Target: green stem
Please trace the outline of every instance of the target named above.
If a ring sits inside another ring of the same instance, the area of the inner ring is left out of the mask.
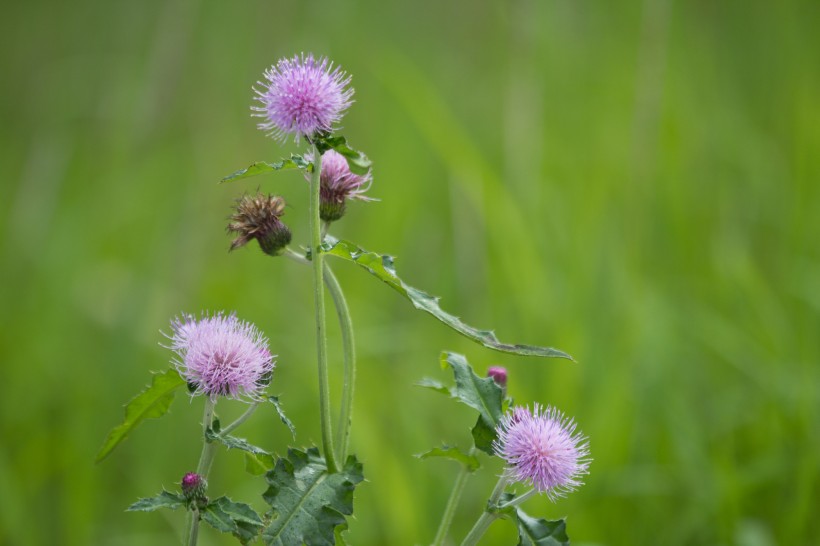
[[[226,435],[235,429],[246,421],[255,411],[258,407],[261,402],[257,401],[252,403],[250,407],[238,418],[232,423],[223,429],[219,430],[221,435]]]
[[[479,518],[474,526],[462,542],[460,546],[474,546],[483,535],[489,527],[498,517],[498,513],[490,510],[497,505],[498,500],[506,487],[508,483],[508,478],[502,474],[493,491],[487,504],[487,507]]]
[[[321,156],[317,146],[313,143],[313,170],[310,183],[310,214],[311,260],[313,268],[314,304],[318,366],[320,410],[323,449],[328,471],[334,473],[338,471],[333,444],[329,391],[329,382],[327,360],[327,349],[323,277],[324,279],[323,255],[320,251],[321,238],[320,195]]]
[[[338,281],[326,262],[324,267],[325,275],[325,282],[332,297],[336,309],[342,335],[344,360],[343,381],[343,386],[339,424],[337,431],[337,444],[339,452],[338,460],[343,463],[346,459],[349,442],[350,429],[352,422],[352,408],[356,371],[356,360],[352,320],[344,294]]]
[[[206,396],[204,409],[202,426],[203,434],[203,446],[196,473],[206,480],[214,454],[214,445],[207,438],[206,433],[212,424],[214,412],[215,401]],[[194,507],[188,514],[187,522],[188,532],[186,533],[188,546],[196,546],[198,535],[200,517],[198,509]]]
[[[538,493],[536,489],[533,489],[499,506],[500,510],[507,508],[512,507],[519,505],[530,498]]]
[[[443,514],[442,519],[434,539],[432,546],[440,546],[444,543],[455,513],[455,510],[460,500],[461,495],[470,474],[468,467],[463,464],[455,482]],[[470,455],[474,454],[474,449],[470,449]]]

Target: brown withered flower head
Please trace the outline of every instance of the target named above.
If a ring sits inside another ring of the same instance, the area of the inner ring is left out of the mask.
[[[284,212],[285,202],[281,196],[267,195],[257,192],[256,195],[244,195],[236,200],[235,211],[230,217],[230,222],[227,227],[228,232],[239,234],[231,243],[230,250],[234,250],[243,246],[253,239],[257,240],[262,250],[268,255],[276,256],[291,242],[291,233],[289,229],[280,219]]]

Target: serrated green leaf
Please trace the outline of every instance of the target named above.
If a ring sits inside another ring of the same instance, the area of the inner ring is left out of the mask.
[[[414,384],[417,386],[423,387],[448,396],[453,396],[450,388],[444,385],[440,382],[436,380],[429,378],[423,378]]]
[[[122,423],[110,431],[96,457],[94,461],[98,463],[110,454],[117,445],[126,439],[127,435],[146,419],[155,419],[164,416],[167,412],[173,400],[176,389],[186,384],[184,379],[180,376],[176,369],[171,368],[165,372],[154,374],[151,384],[129,402],[125,408],[125,417]]]
[[[200,511],[200,516],[202,520],[221,532],[234,534],[238,530],[236,524],[229,514],[228,514],[218,505],[210,502],[205,508]]]
[[[296,435],[295,427],[288,417],[285,414],[282,408],[277,396],[268,396],[267,399],[269,401],[273,404],[282,423],[286,425],[291,432],[292,436],[295,441]]]
[[[289,448],[287,457],[279,458],[274,469],[267,473],[266,478],[270,486],[262,496],[273,509],[273,518],[263,532],[263,539],[266,545],[286,546],[294,544],[323,545],[334,545],[334,529],[338,526],[345,524],[345,516],[353,514],[353,491],[356,485],[363,480],[362,466],[353,455],[348,457],[344,468],[333,474],[329,474],[324,460],[315,447],[304,451]]]
[[[360,266],[408,299],[416,309],[425,311],[462,335],[491,349],[503,352],[529,356],[556,357],[572,360],[570,355],[554,348],[518,344],[514,345],[500,342],[493,331],[477,329],[465,323],[461,319],[442,310],[439,304],[439,298],[408,285],[397,276],[392,257],[367,251],[348,241],[331,239],[329,236],[322,245],[321,250],[326,253],[352,262]]]
[[[344,136],[338,135],[322,134],[315,139],[315,143],[320,153],[324,154],[327,150],[332,149],[346,158],[350,171],[355,174],[362,175],[367,174],[373,164],[368,157],[363,153],[356,150],[349,146]]]
[[[214,526],[224,532],[231,532],[239,539],[242,544],[247,544],[259,535],[259,533],[264,524],[260,516],[247,504],[233,501],[227,497],[222,496],[209,503],[206,511],[214,507],[214,514],[215,522],[223,526],[222,528]],[[229,525],[225,524],[225,515],[234,523],[233,529]]]
[[[475,447],[492,456],[495,454],[493,447],[493,443],[497,436],[496,428],[487,424],[484,418],[480,414],[475,425],[471,430],[471,432]]]
[[[464,465],[469,472],[475,472],[480,466],[479,460],[473,455],[462,452],[458,447],[442,445],[442,447],[434,448],[424,453],[415,455],[418,459],[439,458],[444,458],[456,461]]]
[[[162,508],[167,508],[174,509],[186,506],[187,501],[183,496],[164,490],[154,497],[140,499],[127,508],[126,511],[153,511]]]
[[[229,435],[218,434],[211,429],[207,429],[205,435],[208,441],[221,443],[228,449],[237,449],[245,452],[245,470],[254,475],[259,475],[263,474],[274,467],[274,458],[269,452],[259,447],[249,443],[247,440]]]
[[[519,541],[518,546],[570,546],[570,541],[566,533],[566,524],[564,519],[550,521],[542,518],[535,518],[528,515],[518,507],[516,507],[514,520],[518,528],[519,536]]]
[[[220,183],[232,182],[241,179],[280,170],[286,170],[299,169],[308,171],[312,170],[312,164],[305,160],[303,156],[296,154],[291,154],[290,158],[283,159],[277,162],[272,163],[264,162],[256,162],[244,169],[239,170],[221,179]]]

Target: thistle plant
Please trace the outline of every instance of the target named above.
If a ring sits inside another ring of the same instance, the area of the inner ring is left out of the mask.
[[[281,457],[231,434],[263,405],[272,408],[297,440],[295,429],[283,412],[278,397],[267,394],[277,363],[260,328],[238,319],[236,313],[184,314],[172,320],[165,346],[174,353],[170,368],[153,376],[152,384],[125,406],[125,420],[108,435],[96,459],[101,461],[145,419],[166,415],[176,391],[186,386],[192,400],[203,400],[202,448],[196,468],[180,469],[179,492],[167,491],[136,501],[129,511],[184,508],[189,518],[182,543],[195,546],[203,522],[220,532],[231,533],[243,544],[261,540],[266,545],[324,545],[342,542],[357,485],[364,480],[363,468],[349,446],[357,368],[352,316],[341,286],[333,272],[330,260],[351,262],[389,286],[412,305],[462,335],[491,350],[520,355],[570,359],[568,354],[550,347],[502,342],[489,330],[474,327],[442,309],[438,298],[406,283],[399,276],[392,257],[362,249],[357,243],[335,238],[329,229],[346,215],[349,201],[375,201],[368,193],[374,178],[370,158],[352,147],[336,127],[354,100],[350,76],[327,59],[304,54],[281,60],[268,69],[256,87],[252,115],[261,118],[257,127],[280,143],[291,139],[306,150],[273,162],[257,162],[222,179],[226,183],[277,171],[300,170],[308,182],[309,210],[307,242],[301,249],[291,247],[292,233],[283,220],[285,198],[259,191],[237,197],[226,230],[235,237],[228,247],[234,251],[255,240],[266,255],[311,268],[318,386],[317,414],[321,425],[321,446],[292,447]],[[569,544],[563,520],[549,521],[528,516],[520,504],[539,493],[554,502],[579,487],[590,463],[588,442],[572,420],[551,406],[515,406],[507,394],[507,369],[490,366],[485,377],[478,375],[464,356],[444,351],[440,365],[453,372],[455,383],[451,387],[426,377],[417,384],[448,396],[477,411],[470,447],[463,449],[447,444],[417,455],[420,459],[445,458],[461,465],[432,544],[446,544],[466,481],[481,467],[481,457],[499,457],[506,465],[483,511],[462,544],[475,545],[492,522],[500,518],[512,519],[519,528],[519,544]],[[246,471],[268,486],[261,499],[270,507],[260,514],[251,505],[208,493],[208,476],[219,445],[244,452]],[[329,293],[342,334],[342,384],[334,389],[329,380],[325,292]],[[224,427],[216,412],[217,402],[246,403],[245,413]],[[281,384],[276,387],[289,395],[297,395]],[[512,490],[523,485],[526,490],[518,495]]]

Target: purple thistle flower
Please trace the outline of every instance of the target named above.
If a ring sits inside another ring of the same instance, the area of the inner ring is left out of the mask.
[[[495,453],[508,464],[505,472],[511,479],[529,484],[537,491],[545,494],[553,501],[574,490],[582,484],[580,477],[588,473],[589,459],[589,447],[587,438],[580,433],[575,433],[576,423],[553,407],[543,408],[536,403],[531,411],[526,407],[517,407],[503,417],[497,428],[498,438],[493,444]]]
[[[253,88],[261,105],[252,107],[255,116],[265,119],[257,126],[272,136],[283,140],[289,134],[294,134],[297,142],[301,136],[310,137],[318,132],[330,131],[333,124],[339,121],[343,113],[352,103],[353,89],[348,88],[351,77],[338,67],[334,68],[332,62],[325,58],[314,59],[313,54],[303,55],[281,60],[264,72],[267,82],[257,82],[261,89]]]
[[[205,315],[198,321],[191,315],[184,315],[171,321],[172,335],[168,336],[171,341],[170,347],[179,357],[174,363],[179,372],[192,387],[196,389],[195,394],[204,394],[214,399],[219,396],[237,399],[243,396],[256,400],[260,398],[261,392],[268,383],[274,366],[273,357],[267,348],[267,340],[253,324],[241,321],[234,314],[226,315],[222,312],[209,316]]]
[[[207,488],[207,481],[200,475],[194,472],[188,472],[183,477],[180,485],[184,496],[189,500],[195,500],[204,499]]]
[[[356,199],[364,201],[375,201],[375,199],[363,195],[369,189],[372,182],[372,176],[370,171],[364,175],[357,175],[351,172],[346,158],[331,148],[322,154],[320,181],[320,216],[322,220],[329,222],[336,221],[344,215],[346,206],[346,199]],[[305,154],[305,159],[312,163],[314,159],[312,153]],[[310,174],[305,172],[305,178],[310,181]]]

